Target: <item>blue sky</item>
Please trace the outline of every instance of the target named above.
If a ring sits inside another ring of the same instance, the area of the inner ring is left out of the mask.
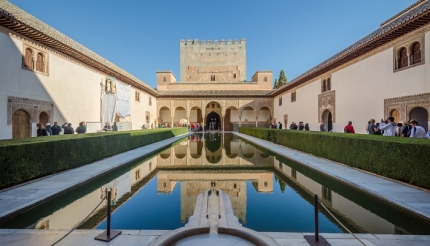
[[[283,68],[289,81],[365,36],[378,28],[380,24],[415,2],[416,0],[271,0],[264,1],[250,0],[221,0],[215,1],[179,0],[124,0],[120,1],[106,0],[39,0],[35,1],[23,0],[9,0],[14,4],[137,77],[152,87],[156,88],[156,70],[171,70],[179,80],[179,39],[217,40],[246,38],[247,58],[247,81],[258,70],[273,70],[275,80]]]

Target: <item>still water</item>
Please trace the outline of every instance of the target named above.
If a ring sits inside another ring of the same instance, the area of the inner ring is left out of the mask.
[[[365,233],[396,234],[430,234],[430,222],[417,217],[315,171],[309,169],[303,165],[280,156],[273,155],[267,150],[256,147],[232,134],[208,133],[206,135],[196,134],[181,141],[153,156],[133,162],[100,178],[0,224],[0,228],[70,229],[77,225],[98,205],[105,194],[105,187],[113,187],[113,211],[111,224],[113,229],[134,229],[171,230],[185,225],[193,212],[197,195],[207,189],[216,188],[230,195],[234,213],[245,227],[259,231],[274,232],[314,232],[313,195],[317,194],[325,205],[350,231]],[[105,213],[105,201],[79,228],[84,229],[102,229],[106,228]],[[338,233],[344,230],[324,209],[320,208],[319,219],[320,232]]]

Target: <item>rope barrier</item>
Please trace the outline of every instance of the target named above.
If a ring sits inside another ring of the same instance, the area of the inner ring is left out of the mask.
[[[78,227],[86,220],[87,220],[89,216],[95,212],[95,211],[102,203],[106,198],[106,195],[95,208],[77,225],[75,227],[62,237],[51,245],[52,246],[56,245],[58,243],[62,240],[72,232]]]
[[[328,210],[322,202],[318,198],[318,201],[327,212],[334,218],[337,222],[338,223],[348,232],[363,245],[366,246],[367,246],[366,244],[357,237],[345,226]]]

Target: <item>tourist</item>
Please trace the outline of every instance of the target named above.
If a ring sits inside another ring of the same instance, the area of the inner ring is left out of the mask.
[[[76,133],[81,134],[86,133],[86,125],[84,121],[83,121],[81,122],[80,122],[78,127],[76,129]]]
[[[275,123],[274,127],[275,126],[274,128],[276,129],[279,129],[279,127],[278,123]]]
[[[115,121],[112,127],[112,131],[118,131],[118,127]]]
[[[396,124],[393,117],[388,117],[386,121],[383,121],[381,118],[381,122],[379,128],[382,132],[383,130],[383,136],[395,136],[396,128]]]
[[[370,134],[369,131],[369,126],[371,123],[371,121],[368,121],[368,122],[365,129],[366,129],[366,133],[369,134]]]
[[[111,131],[111,127],[108,122],[106,122],[104,128],[102,129],[106,132],[107,131]]]
[[[374,127],[375,133],[375,135],[382,135],[381,131],[379,129],[379,125],[380,125],[378,121],[376,124],[375,122],[375,129]]]
[[[64,128],[64,132],[65,136],[67,134],[74,134],[74,128],[73,130],[72,125],[71,123],[64,123],[62,126],[63,130]],[[67,124],[67,126],[65,125]]]
[[[425,129],[421,126],[420,126],[416,120],[411,120],[411,129],[410,138],[427,138]]]
[[[308,123],[305,123],[304,128],[307,132],[308,131],[310,130],[309,125]]]
[[[46,124],[45,130],[47,131],[47,135],[50,136],[52,135],[51,125],[49,122],[47,123]]]
[[[298,129],[299,130],[303,130],[304,129],[304,125],[303,122],[299,122]]]
[[[38,123],[37,125],[36,123],[37,129],[37,134],[38,138],[40,136],[48,136],[48,134],[45,128],[44,128],[42,123]]]
[[[401,137],[410,137],[411,129],[412,128],[410,124],[408,123],[410,122],[404,121],[403,123],[403,127],[401,135]]]
[[[349,133],[353,134],[355,133],[354,129],[352,125],[352,121],[347,122],[349,123],[344,127],[344,133]]]
[[[292,122],[289,127],[289,129],[293,130],[294,128],[294,122]]]
[[[396,131],[395,136],[400,137],[401,137],[403,129],[403,124],[399,122],[399,123],[396,124]]]
[[[375,120],[373,119],[372,118],[369,122],[368,127],[367,125],[367,130],[368,134],[374,135],[378,134],[375,132],[378,130],[375,124]]]
[[[56,123],[58,122],[54,122],[54,124],[55,125],[51,126],[52,135],[59,135],[62,130],[62,128]]]
[[[282,125],[283,126],[280,121],[279,123],[278,121],[279,129],[282,129]]]
[[[321,132],[325,132],[326,131],[326,127],[324,122],[321,122],[320,125],[320,130]]]

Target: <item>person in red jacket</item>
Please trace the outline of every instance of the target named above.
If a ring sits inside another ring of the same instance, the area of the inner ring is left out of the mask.
[[[352,122],[350,121],[349,120],[348,125],[345,126],[344,131],[346,133],[350,133],[354,134],[355,133],[354,129],[352,125]]]

